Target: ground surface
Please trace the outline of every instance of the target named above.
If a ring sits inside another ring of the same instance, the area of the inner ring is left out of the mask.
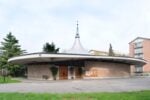
[[[135,92],[123,92],[115,93],[117,92],[109,93],[77,93],[69,94],[71,93],[63,94],[59,94],[43,93],[0,93],[0,100],[150,100],[150,91],[137,91]]]
[[[41,81],[25,80],[24,79],[22,83],[16,83],[4,84],[0,84],[0,92],[35,92],[39,93],[43,92],[56,93],[65,93],[82,92],[116,92],[131,91],[148,90],[150,90],[150,77],[145,77],[147,78],[133,78],[115,79],[107,79],[89,80],[75,80],[57,81]]]

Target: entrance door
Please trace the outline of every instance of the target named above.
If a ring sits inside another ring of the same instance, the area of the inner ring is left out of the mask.
[[[68,67],[66,66],[60,66],[59,69],[59,79],[62,80],[68,79]]]
[[[75,70],[75,75],[76,79],[81,79],[82,77],[82,68],[81,67],[77,67],[76,65]]]

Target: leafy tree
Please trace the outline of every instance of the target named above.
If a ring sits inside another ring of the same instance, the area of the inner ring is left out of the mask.
[[[18,70],[19,72],[21,68],[21,66],[13,64],[11,64],[7,62],[9,58],[23,54],[25,51],[26,50],[21,50],[20,45],[18,43],[19,41],[14,37],[16,36],[13,36],[11,32],[5,36],[7,37],[3,39],[5,41],[1,42],[1,46],[0,49],[2,52],[0,59],[0,69],[8,69],[8,70],[10,74],[11,75],[15,76],[15,74]]]
[[[43,51],[47,53],[58,53],[59,52],[59,48],[56,48],[54,43],[52,42],[50,45],[48,42],[44,44],[46,45],[43,46]]]
[[[52,66],[51,68],[50,66],[50,69],[52,73],[53,79],[56,80],[56,77],[58,72],[58,68],[56,66]]]
[[[112,45],[110,43],[108,55],[110,56],[114,56],[114,51],[113,53]]]

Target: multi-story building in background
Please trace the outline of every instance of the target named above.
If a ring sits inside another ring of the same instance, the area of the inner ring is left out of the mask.
[[[91,50],[88,52],[92,55],[97,55],[104,56],[108,56],[109,53],[105,51],[95,50]],[[116,51],[112,51],[114,52],[114,56],[119,56],[128,57],[130,55]]]
[[[95,50],[90,50],[89,53],[93,55],[102,55],[107,56],[108,54],[109,53],[105,51]]]
[[[147,62],[148,63],[143,66],[139,65],[133,66],[131,66],[131,72],[140,73],[144,72],[145,73],[150,73],[150,38],[136,37],[138,38],[136,38],[129,43],[129,54],[132,58],[133,57],[146,60]]]

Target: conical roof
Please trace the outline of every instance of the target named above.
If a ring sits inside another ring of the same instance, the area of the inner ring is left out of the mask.
[[[77,27],[76,31],[75,40],[73,45],[71,49],[66,51],[66,53],[79,54],[89,54],[88,51],[89,50],[85,50],[82,45],[80,41],[79,30],[78,25],[78,21],[77,23]]]

